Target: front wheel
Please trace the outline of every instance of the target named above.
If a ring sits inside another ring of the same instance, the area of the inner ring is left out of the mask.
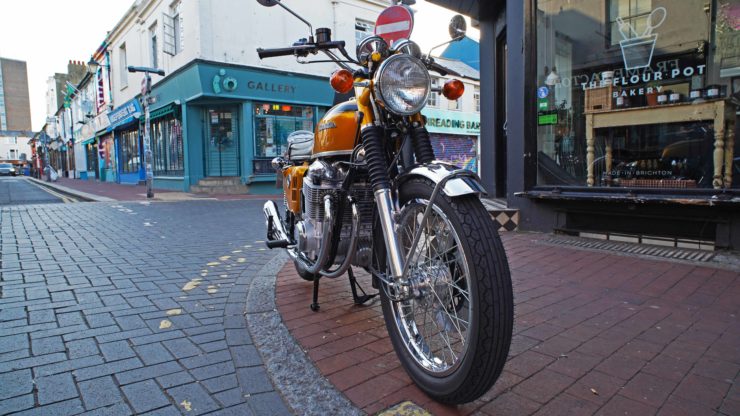
[[[414,178],[403,184],[399,193],[402,210],[399,219],[398,237],[407,257],[415,234],[421,228],[420,239],[408,266],[409,285],[405,287],[384,285],[381,291],[383,312],[390,337],[400,361],[409,375],[424,392],[442,403],[459,404],[473,401],[490,389],[502,371],[508,354],[513,329],[513,295],[510,274],[504,248],[487,211],[476,196],[465,196],[452,199],[440,193],[427,220],[421,223],[435,184],[426,180]]]

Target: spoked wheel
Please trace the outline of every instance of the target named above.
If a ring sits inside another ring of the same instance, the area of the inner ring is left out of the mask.
[[[500,375],[508,354],[513,324],[513,298],[510,275],[503,247],[489,215],[476,196],[468,196],[452,199],[440,194],[427,220],[422,222],[433,188],[433,183],[420,179],[413,179],[403,184],[400,193],[402,211],[399,220],[399,238],[407,256],[410,251],[414,235],[421,229],[420,239],[410,261],[407,287],[384,285],[382,292],[382,305],[388,331],[400,361],[413,380],[428,394],[441,402],[459,404],[474,400],[486,392]]]

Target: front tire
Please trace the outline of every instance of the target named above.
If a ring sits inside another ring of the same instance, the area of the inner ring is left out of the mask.
[[[513,326],[513,294],[509,269],[503,245],[487,212],[478,198],[471,195],[452,199],[440,193],[430,215],[409,266],[410,296],[383,285],[381,292],[382,307],[389,335],[400,362],[410,376],[425,393],[442,403],[461,404],[475,400],[490,389],[501,373],[508,355]],[[434,187],[433,182],[415,177],[402,185],[399,194],[402,210],[399,221],[399,237],[406,256],[410,250],[415,230],[422,226],[420,222]]]

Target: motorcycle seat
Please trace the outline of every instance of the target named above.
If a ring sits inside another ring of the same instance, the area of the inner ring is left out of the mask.
[[[312,132],[305,130],[298,130],[289,134],[287,138],[288,145],[287,158],[290,160],[302,160],[310,158],[314,142],[314,135]]]

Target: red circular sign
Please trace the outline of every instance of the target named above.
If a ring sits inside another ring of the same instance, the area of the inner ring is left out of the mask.
[[[389,45],[396,40],[404,38],[408,39],[413,29],[413,15],[410,9],[404,6],[396,5],[383,10],[376,21],[375,34],[381,36]]]

